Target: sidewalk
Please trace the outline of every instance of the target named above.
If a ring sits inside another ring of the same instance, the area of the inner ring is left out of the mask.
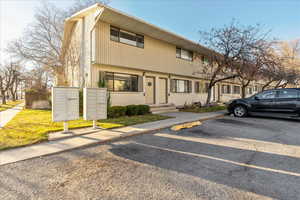
[[[0,128],[4,127],[13,117],[23,109],[24,103],[22,103],[10,109],[5,110],[0,112]]]
[[[61,132],[53,133],[49,135],[49,142],[45,142],[38,144],[4,151],[0,151],[0,165],[2,165],[28,159],[47,155],[65,151],[82,147],[94,144],[101,144],[136,135],[147,133],[169,127],[178,124],[195,121],[201,120],[202,121],[223,116],[225,113],[223,110],[218,112],[206,113],[190,113],[180,112],[164,114],[165,115],[175,117],[169,119],[153,122],[146,123],[137,125],[107,130],[94,130],[91,128],[73,130],[73,134],[62,134]]]

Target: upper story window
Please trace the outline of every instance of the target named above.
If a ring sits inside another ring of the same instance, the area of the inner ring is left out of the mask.
[[[112,26],[110,28],[110,39],[113,41],[115,41],[123,43],[134,46],[141,48],[144,48],[144,36],[142,35],[137,34],[123,30],[120,29]]]
[[[176,47],[176,57],[179,58],[191,61],[193,60],[193,52],[191,51],[186,50],[178,47]]]
[[[208,57],[202,55],[201,57],[201,61],[203,65],[205,65],[209,64],[209,60]]]

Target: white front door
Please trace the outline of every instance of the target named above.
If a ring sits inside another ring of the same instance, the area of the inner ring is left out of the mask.
[[[159,103],[162,104],[166,104],[167,102],[167,79],[165,78],[159,78]]]
[[[145,92],[146,104],[152,105],[150,104],[155,104],[155,78],[153,77],[146,77]]]

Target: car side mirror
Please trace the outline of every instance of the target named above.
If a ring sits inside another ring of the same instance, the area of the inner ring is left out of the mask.
[[[259,100],[259,99],[256,95],[254,98],[255,100]]]

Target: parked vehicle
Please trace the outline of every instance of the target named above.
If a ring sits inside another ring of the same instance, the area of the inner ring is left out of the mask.
[[[244,117],[249,114],[272,117],[287,117],[300,118],[300,88],[288,88],[284,89],[279,89],[267,90],[256,94],[248,98],[231,100],[227,105],[228,112],[233,114],[237,117]]]

